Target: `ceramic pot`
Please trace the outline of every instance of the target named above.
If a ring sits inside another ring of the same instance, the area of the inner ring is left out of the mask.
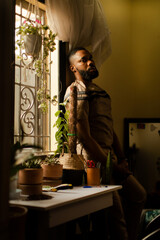
[[[39,34],[35,34],[33,35],[28,35],[24,36],[24,45],[26,54],[34,57],[38,57],[40,50],[41,50],[42,38]]]
[[[22,194],[27,195],[38,195],[42,194],[42,189],[43,173],[43,169],[41,168],[27,168],[25,169],[21,169],[19,172],[19,177],[18,179],[19,187],[22,191]]]
[[[23,195],[31,195],[29,196],[34,195],[41,195],[42,193],[42,184],[19,184],[19,188],[21,189]]]
[[[87,185],[93,186],[97,186],[100,185],[100,168],[87,168]]]
[[[43,172],[43,178],[51,179],[55,180],[53,179],[60,179],[62,178],[63,170],[63,165],[59,164],[42,164]]]
[[[41,168],[27,168],[19,170],[19,174],[18,179],[19,184],[42,184],[43,176],[43,169]]]

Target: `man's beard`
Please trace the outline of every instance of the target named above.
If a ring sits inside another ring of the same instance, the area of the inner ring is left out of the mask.
[[[98,77],[99,73],[97,69],[96,69],[92,71],[89,71],[93,68],[89,68],[89,69],[85,71],[83,70],[79,70],[77,69],[80,74],[84,80],[89,81],[90,81],[95,78]]]

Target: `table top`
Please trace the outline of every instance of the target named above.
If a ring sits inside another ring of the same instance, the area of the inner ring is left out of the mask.
[[[42,200],[24,200],[20,199],[14,200],[10,200],[10,204],[22,205],[27,207],[36,209],[40,210],[44,210],[55,209],[55,208],[71,204],[77,202],[92,198],[99,197],[97,196],[105,195],[111,192],[118,190],[122,188],[120,185],[110,185],[108,186],[99,186],[88,188],[84,188],[83,186],[73,187],[73,189],[58,190],[57,192],[46,192],[42,193],[44,194],[51,197],[50,199]]]

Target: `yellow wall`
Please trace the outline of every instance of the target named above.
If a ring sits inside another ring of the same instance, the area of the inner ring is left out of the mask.
[[[160,103],[159,99],[160,93],[160,0],[100,0],[111,32],[112,49],[112,53],[102,66],[100,70],[100,77],[95,82],[105,89],[110,95],[112,99],[112,110],[115,129],[121,141],[123,140],[123,121],[125,117],[151,117],[160,117]]]

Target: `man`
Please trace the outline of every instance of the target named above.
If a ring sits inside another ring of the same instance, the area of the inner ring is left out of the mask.
[[[136,238],[140,215],[145,201],[146,194],[143,188],[132,175],[128,168],[128,164],[122,151],[117,137],[113,128],[113,122],[111,112],[111,100],[109,94],[91,81],[99,75],[91,54],[84,48],[80,47],[75,49],[70,52],[69,57],[70,69],[74,74],[75,80],[67,90],[65,95],[65,99],[69,99],[70,87],[74,85],[77,87],[77,133],[78,139],[77,152],[78,154],[82,153],[86,160],[93,160],[101,163],[103,170],[105,167],[109,150],[111,152],[113,167],[113,171],[111,183],[122,184],[124,189],[119,193],[115,192],[113,200],[113,206],[108,214],[109,216],[110,231],[111,239],[116,240],[135,240]]]

